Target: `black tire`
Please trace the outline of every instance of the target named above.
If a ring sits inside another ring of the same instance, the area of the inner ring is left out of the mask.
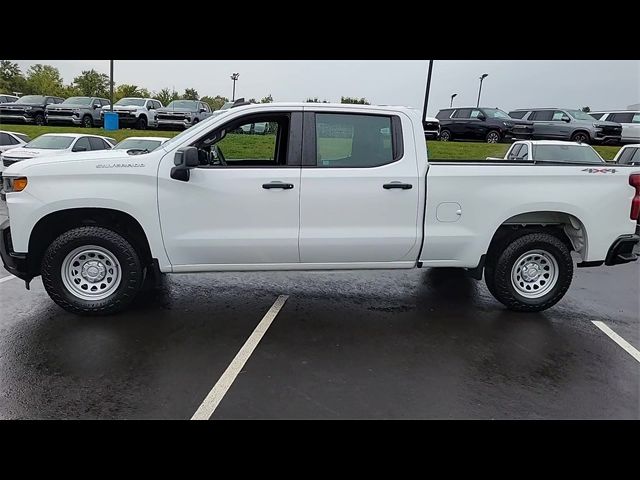
[[[532,232],[518,237],[506,244],[504,249],[497,255],[488,259],[485,269],[485,281],[489,290],[493,296],[511,310],[525,312],[538,312],[546,309],[556,304],[565,294],[571,283],[573,275],[573,261],[569,249],[565,243],[557,237],[548,233],[540,232]],[[540,250],[547,252],[556,262],[558,271],[555,283],[545,294],[537,298],[528,298],[517,291],[512,282],[512,270],[516,261],[529,251],[538,251]]]
[[[495,130],[490,130],[487,134],[485,138],[486,142],[491,144],[498,143],[501,141],[501,136],[499,131]]]
[[[192,121],[192,125],[196,125],[199,121],[199,120],[200,119],[196,118]]]
[[[83,315],[104,315],[116,313],[126,308],[135,297],[142,285],[143,277],[143,269],[138,255],[135,249],[125,238],[111,230],[102,227],[86,226],[70,230],[62,234],[48,247],[41,264],[41,273],[44,286],[48,294],[59,306],[72,313]],[[61,271],[65,259],[69,253],[80,247],[94,245],[108,250],[119,262],[121,269],[121,279],[120,283],[113,293],[104,299],[94,300],[86,300],[75,295],[64,284]]]
[[[46,125],[45,124],[45,118],[43,114],[39,113],[35,115],[34,120],[35,125],[40,126]]]
[[[93,118],[89,115],[85,115],[82,119],[82,126],[85,128],[92,128],[93,126]]]
[[[136,129],[141,130],[146,130],[148,125],[148,124],[146,116],[142,115],[137,119],[136,124]]]
[[[588,133],[583,131],[578,131],[573,133],[571,137],[571,141],[588,144],[590,143],[590,137]]]
[[[451,140],[452,138],[451,132],[447,129],[442,129],[440,133],[440,141],[447,142]]]

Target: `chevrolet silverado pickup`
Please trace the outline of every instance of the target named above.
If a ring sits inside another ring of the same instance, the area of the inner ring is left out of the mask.
[[[560,301],[572,282],[575,255],[578,267],[620,264],[637,260],[640,237],[640,168],[551,162],[428,161],[420,113],[411,108],[339,104],[273,103],[236,106],[196,124],[149,153],[131,155],[125,150],[109,150],[30,159],[9,166],[3,174],[9,220],[0,226],[0,252],[6,269],[27,283],[40,274],[48,295],[65,310],[80,314],[109,314],[125,309],[145,283],[152,285],[165,273],[236,271],[372,269],[407,269],[419,267],[460,267],[479,280],[484,275],[489,291],[508,308],[520,311],[541,311]],[[244,126],[259,123],[271,124],[270,134],[237,133]]]

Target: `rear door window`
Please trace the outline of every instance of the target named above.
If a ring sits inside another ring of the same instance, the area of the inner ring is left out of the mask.
[[[91,147],[91,150],[103,150],[107,148],[106,144],[105,143],[101,138],[93,137],[89,137],[89,143]]]
[[[546,111],[547,110],[537,110],[539,111],[534,111],[529,119],[529,120],[538,121],[551,121],[554,112],[550,110]]]
[[[640,155],[636,155],[640,150],[640,149],[636,148],[628,147],[623,151],[618,159],[618,164],[630,164],[635,156],[639,157],[635,160],[640,162]]]
[[[72,150],[75,152],[78,151],[89,151],[91,150],[91,146],[87,137],[80,137],[75,144]]]
[[[458,109],[453,116],[453,118],[460,119],[470,118],[471,113],[471,109],[465,108],[461,109]]]
[[[615,113],[610,115],[608,119],[610,121],[620,123],[632,123],[634,117],[634,113],[632,112],[622,112],[618,113]]]

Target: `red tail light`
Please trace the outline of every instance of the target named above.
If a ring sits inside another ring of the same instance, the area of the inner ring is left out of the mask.
[[[640,222],[640,174],[632,174],[629,178],[629,184],[634,187],[636,191],[632,203],[630,217],[632,220],[636,220]]]

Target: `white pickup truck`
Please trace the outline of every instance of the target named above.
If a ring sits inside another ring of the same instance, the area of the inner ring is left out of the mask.
[[[489,291],[509,309],[538,312],[557,303],[569,288],[573,274],[572,250],[580,266],[613,265],[637,260],[640,237],[640,167],[556,163],[466,161],[429,163],[420,114],[409,108],[338,104],[276,103],[235,107],[195,125],[148,154],[130,155],[118,149],[23,161],[6,169],[4,182],[10,219],[0,227],[0,252],[6,269],[27,282],[39,274],[50,297],[66,310],[81,314],[108,314],[126,308],[148,277],[158,279],[162,273],[229,271],[349,269],[406,269],[418,267],[457,267],[467,269],[474,278],[485,276]],[[245,125],[268,122],[273,132],[259,137],[236,133]]]

